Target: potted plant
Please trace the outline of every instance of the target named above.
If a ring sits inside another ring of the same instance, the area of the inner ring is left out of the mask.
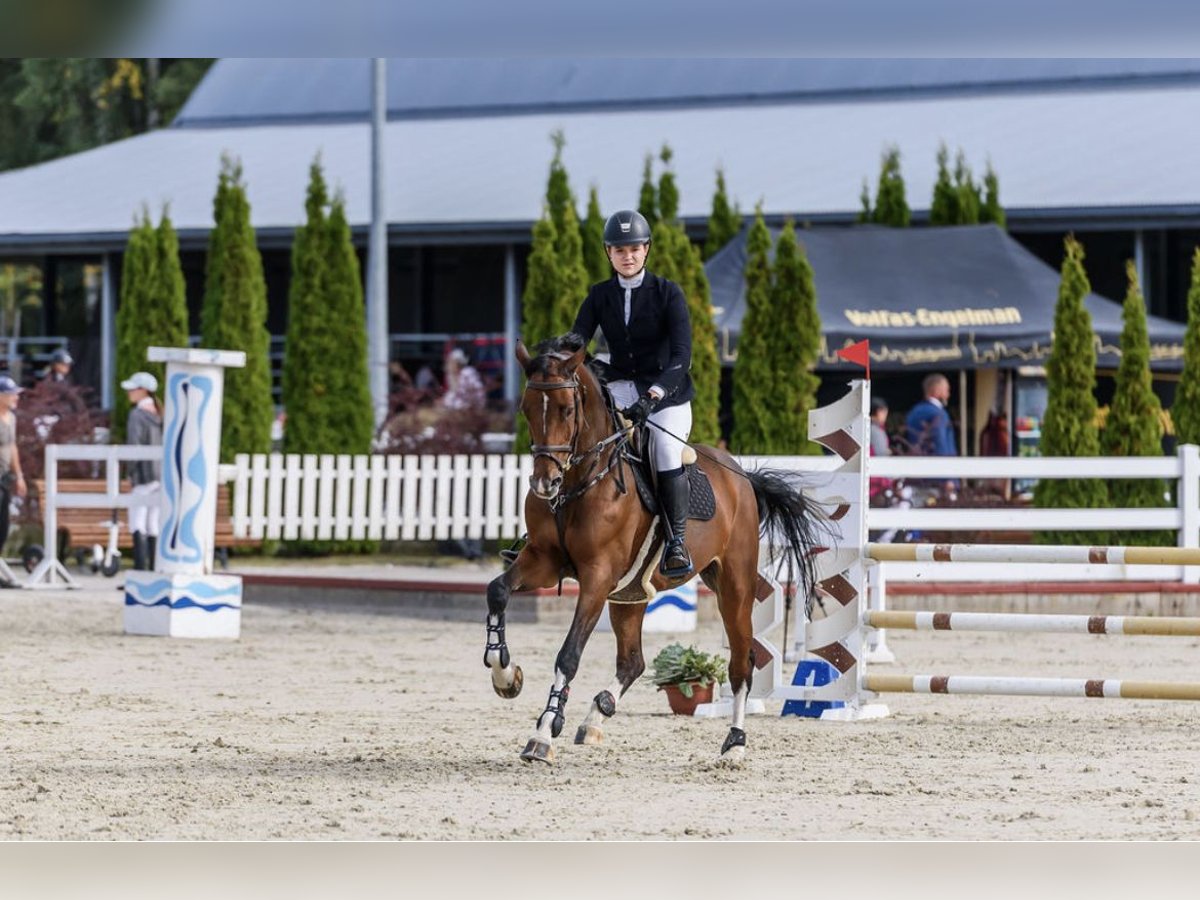
[[[727,677],[725,661],[719,657],[700,650],[693,646],[684,647],[677,642],[662,649],[652,661],[653,673],[648,677],[661,690],[665,691],[672,711],[677,714],[692,715],[697,705],[712,701],[714,684],[724,683]]]

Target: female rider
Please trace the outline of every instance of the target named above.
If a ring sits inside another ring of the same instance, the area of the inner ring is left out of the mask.
[[[652,234],[647,220],[635,210],[622,210],[609,217],[603,230],[606,252],[616,275],[592,286],[577,315],[573,330],[589,343],[597,327],[603,332],[611,353],[607,366],[607,387],[621,413],[637,426],[651,421],[651,446],[658,479],[658,498],[668,534],[659,569],[667,577],[680,577],[692,571],[693,565],[685,543],[689,482],[683,467],[682,454],[692,426],[691,333],[690,319],[684,294],[678,285],[645,269]]]

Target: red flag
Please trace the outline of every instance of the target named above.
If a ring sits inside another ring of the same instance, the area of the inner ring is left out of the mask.
[[[865,379],[870,381],[870,367],[869,340],[864,340],[835,351],[835,355],[852,363],[864,367],[866,371]]]

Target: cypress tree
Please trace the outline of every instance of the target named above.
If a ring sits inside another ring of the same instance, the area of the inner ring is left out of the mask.
[[[798,245],[793,224],[788,220],[777,241],[772,276],[770,311],[775,320],[769,329],[770,371],[774,374],[775,386],[771,392],[773,405],[777,408],[772,444],[764,452],[783,455],[802,454],[821,455],[822,449],[808,439],[808,411],[814,408],[820,380],[813,372],[820,348],[821,328],[812,269],[802,247]]]
[[[596,187],[590,187],[587,216],[582,228],[583,258],[590,284],[605,280],[611,276],[611,267],[605,249],[603,238],[605,219],[600,209]]]
[[[930,226],[948,226],[958,224],[958,196],[951,179],[948,163],[948,150],[944,142],[939,147],[937,155],[937,165],[938,173],[933,192],[930,210]]]
[[[894,146],[888,148],[883,154],[874,210],[872,216],[872,222],[893,227],[906,227],[910,225],[911,213],[906,200],[905,186],[900,167],[900,150]]]
[[[1101,435],[1101,450],[1105,456],[1161,456],[1162,425],[1160,401],[1153,391],[1149,361],[1150,349],[1145,306],[1134,264],[1127,261],[1128,290],[1123,305],[1123,328],[1120,344],[1122,354],[1115,380],[1115,393]],[[1166,484],[1160,479],[1117,479],[1108,482],[1109,500],[1117,508],[1149,508],[1163,506]],[[1173,534],[1165,531],[1142,531],[1133,533],[1121,532],[1121,540],[1134,545],[1165,545],[1173,543]]]
[[[979,222],[984,223],[994,223],[1002,228],[1006,228],[1006,212],[1000,204],[998,178],[989,160],[984,180],[986,195],[983,205],[980,211]]]
[[[335,196],[327,221],[327,286],[325,293],[330,328],[337,331],[336,337],[340,350],[331,374],[332,393],[335,403],[331,411],[334,445],[324,452],[356,454],[369,454],[374,434],[374,414],[368,374],[366,312],[360,267],[346,216],[344,198]]]
[[[652,249],[648,265],[656,274],[678,283],[687,301],[692,332],[691,375],[695,390],[692,406],[693,419],[691,441],[714,445],[720,438],[719,421],[720,366],[718,357],[716,328],[713,319],[710,288],[699,249],[691,242],[678,218],[679,194],[673,172],[668,168],[672,155],[669,147],[664,147],[660,157],[665,167],[657,187],[661,219],[653,231]]]
[[[1184,359],[1182,371],[1171,410],[1171,416],[1177,444],[1200,444],[1200,246],[1193,253],[1190,285],[1187,297],[1187,322],[1184,340]]]
[[[569,178],[562,161],[562,151],[565,144],[565,138],[562,130],[557,130],[550,135],[554,150],[548,177],[545,199],[547,207],[554,221],[561,248],[566,232],[566,211],[569,206],[574,210],[575,201],[569,185]]]
[[[707,238],[704,250],[704,260],[709,259],[739,234],[741,227],[741,218],[739,210],[729,202],[723,170],[718,168],[716,174],[716,187],[712,200],[712,207],[707,228]]]
[[[559,280],[550,325],[554,329],[551,336],[562,335],[571,329],[590,284],[588,272],[584,263],[581,229],[573,203],[564,208],[563,223],[563,232],[556,235]]]
[[[957,155],[955,171],[955,182],[954,186],[958,202],[958,224],[970,225],[979,223],[981,201],[979,189],[974,182],[972,174],[961,148]]]
[[[644,161],[643,178],[639,192],[638,210],[646,219],[653,231],[660,219],[658,195],[653,178],[653,163],[651,155],[647,154]]]
[[[527,274],[523,296],[523,338],[526,345],[531,347],[538,342],[562,333],[554,330],[553,312],[560,280],[556,250],[556,230],[552,219],[546,211],[533,227],[531,252],[527,264]],[[530,444],[527,422],[519,412],[516,416],[516,435],[515,448],[517,453],[528,453]],[[590,340],[591,336],[587,334],[584,338]]]
[[[119,385],[136,371],[149,371],[151,366],[146,359],[146,349],[154,343],[147,325],[154,305],[154,292],[158,259],[158,240],[147,211],[143,210],[141,217],[130,232],[123,260],[120,298],[116,316],[117,347],[116,386],[111,424],[113,439],[120,442],[124,439],[127,416],[130,408],[126,393]],[[161,363],[157,375],[162,376]]]
[[[331,427],[330,407],[339,401],[331,392],[334,362],[341,356],[335,329],[331,331],[326,313],[327,257],[327,219],[328,193],[319,158],[311,164],[306,201],[306,223],[297,229],[292,248],[292,274],[289,290],[289,307],[282,383],[284,404],[287,416],[284,445],[288,453],[330,453],[336,439]]]
[[[237,453],[265,453],[270,451],[274,404],[271,392],[266,286],[239,164],[227,157],[223,161],[214,204],[215,225],[209,237],[204,304],[202,310],[202,346],[212,349],[244,351],[246,367],[228,369],[225,374],[221,451],[221,460],[230,463]]]
[[[866,224],[871,222],[873,217],[872,211],[870,190],[868,180],[864,177],[860,197],[860,211],[857,218],[858,224]]]
[[[1042,424],[1041,451],[1043,456],[1096,456],[1099,452],[1099,437],[1096,422],[1097,406],[1094,394],[1095,383],[1096,351],[1090,315],[1082,301],[1091,289],[1083,266],[1084,248],[1071,236],[1067,236],[1055,314],[1053,343],[1047,365],[1048,401]],[[1083,509],[1104,507],[1107,503],[1107,486],[1101,479],[1041,479],[1035,489],[1035,502],[1038,507]],[[1087,532],[1038,532],[1037,541],[1054,544],[1103,542],[1103,537]]]
[[[755,218],[748,235],[746,249],[747,257],[744,271],[746,311],[742,324],[733,376],[733,428],[730,445],[733,452],[743,454],[766,453],[773,443],[774,429],[770,399],[778,388],[776,374],[770,368],[772,333],[771,298],[770,235],[764,220],[761,205],[756,208]]]

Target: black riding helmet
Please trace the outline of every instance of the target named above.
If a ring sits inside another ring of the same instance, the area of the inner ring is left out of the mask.
[[[651,229],[645,217],[635,210],[620,210],[609,217],[606,222],[603,235],[605,246],[624,246],[638,244],[649,244],[651,240]]]

